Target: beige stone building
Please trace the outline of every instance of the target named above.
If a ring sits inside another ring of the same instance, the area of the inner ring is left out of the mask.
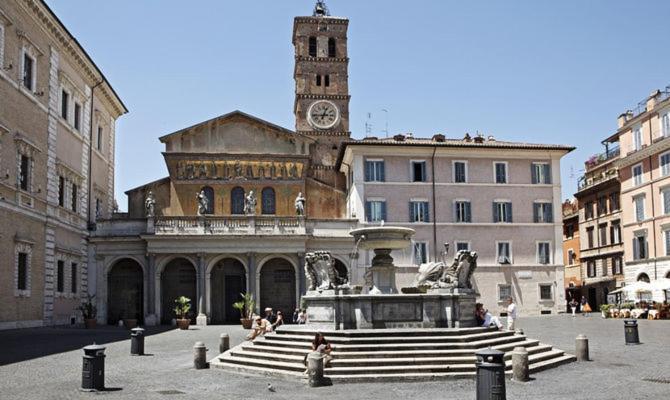
[[[94,228],[96,219],[110,216],[113,208],[115,122],[127,110],[102,73],[77,41],[42,0],[9,0],[0,3],[0,222],[0,329],[70,323],[80,316],[75,310],[88,291],[89,229]]]
[[[625,282],[629,284],[639,280],[648,281],[670,276],[670,86],[655,92],[638,104],[637,108],[627,111],[618,117],[618,130],[607,140],[620,142],[621,155],[617,163],[621,188],[622,221],[625,261],[624,275]]]

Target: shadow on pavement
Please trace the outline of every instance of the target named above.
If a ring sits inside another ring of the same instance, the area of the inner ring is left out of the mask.
[[[130,339],[130,331],[122,327],[104,326],[99,326],[94,329],[55,327],[35,328],[0,331],[0,366],[79,349],[92,343],[103,344]],[[145,337],[176,329],[170,326],[158,326],[156,327],[146,327]]]

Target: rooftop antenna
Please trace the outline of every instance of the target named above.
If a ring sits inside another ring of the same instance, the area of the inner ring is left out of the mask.
[[[372,115],[369,111],[367,114],[367,120],[365,124],[365,127],[366,137],[368,137],[371,135],[372,129],[372,125],[371,121]]]
[[[317,1],[313,11],[313,16],[317,17],[330,16],[330,14],[328,8],[325,3],[325,1],[321,0]]]
[[[388,128],[388,111],[389,110],[385,109],[380,110],[385,113],[385,128],[382,132],[386,133],[385,134],[385,137],[388,138],[389,131]]]

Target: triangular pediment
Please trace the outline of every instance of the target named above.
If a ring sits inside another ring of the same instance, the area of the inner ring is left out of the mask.
[[[166,153],[197,153],[252,154],[304,155],[308,153],[309,144],[313,139],[251,115],[238,111],[228,113],[161,137],[161,142],[166,144]]]

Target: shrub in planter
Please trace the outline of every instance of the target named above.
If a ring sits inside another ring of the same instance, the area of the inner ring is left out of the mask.
[[[608,304],[604,304],[600,306],[600,310],[602,314],[603,318],[609,318],[610,316],[610,309],[612,309],[613,305]]]
[[[176,322],[179,329],[183,330],[187,330],[190,325],[190,319],[188,318],[188,314],[191,308],[190,299],[184,296],[181,296],[175,300],[176,306],[174,309],[176,316]]]
[[[252,324],[252,315],[255,309],[256,304],[252,294],[248,293],[240,293],[242,300],[237,302],[233,304],[233,308],[237,309],[239,311],[241,316],[240,320],[242,325],[246,329],[250,329]]]
[[[93,300],[95,296],[89,294],[86,301],[81,304],[77,309],[82,313],[82,315],[86,329],[92,329],[96,327],[97,323],[96,319],[97,315],[97,309],[94,304]]]

